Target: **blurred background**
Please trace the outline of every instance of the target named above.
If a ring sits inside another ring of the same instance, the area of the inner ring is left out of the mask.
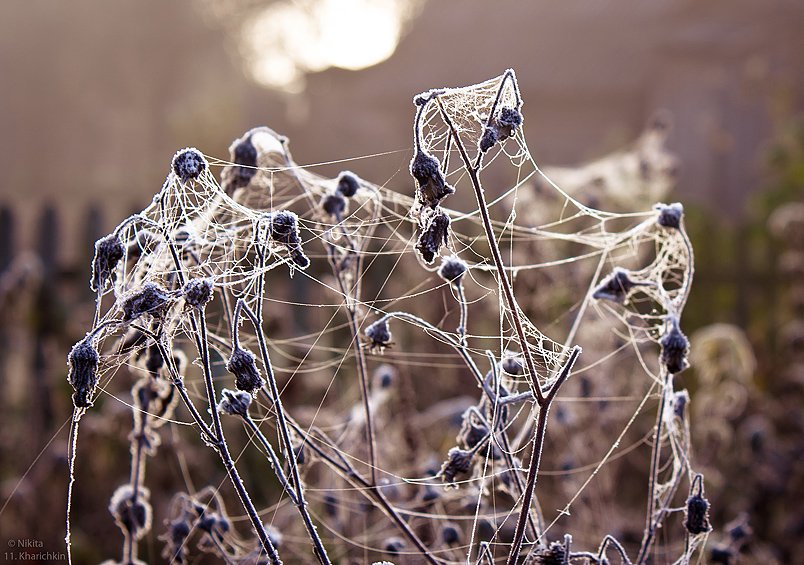
[[[347,167],[370,181],[405,193],[413,190],[407,167],[411,155],[413,95],[429,88],[474,84],[514,67],[524,99],[525,133],[536,162],[593,185],[625,157],[661,154],[669,159],[642,158],[634,183],[668,182],[668,201],[683,201],[696,253],[696,279],[684,322],[686,332],[699,340],[697,367],[686,383],[692,390],[738,381],[746,399],[724,416],[727,425],[702,438],[696,448],[702,466],[718,467],[720,500],[714,506],[714,522],[723,524],[748,511],[756,539],[783,562],[794,563],[804,537],[801,400],[804,381],[804,43],[804,4],[791,0],[540,2],[461,0],[193,0],[124,2],[30,0],[0,3],[0,375],[0,491],[2,532],[37,532],[54,551],[59,547],[60,523],[42,526],[42,510],[61,515],[65,484],[65,422],[71,410],[64,355],[91,323],[93,297],[87,285],[94,242],[130,213],[146,206],[162,184],[175,150],[192,145],[209,155],[227,159],[229,143],[253,126],[266,125],[287,136],[296,161],[330,177]],[[646,210],[653,202],[606,200],[605,193],[593,203],[604,209]],[[740,459],[733,454],[736,442],[750,442],[749,454]],[[661,130],[659,140],[644,133]]]

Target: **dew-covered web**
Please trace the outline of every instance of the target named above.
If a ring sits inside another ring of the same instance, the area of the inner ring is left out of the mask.
[[[237,349],[252,351],[264,386],[240,387],[254,394],[249,417],[272,446],[290,485],[269,501],[260,500],[260,519],[283,538],[277,549],[285,560],[313,560],[312,541],[290,493],[296,489],[285,437],[297,454],[306,505],[332,561],[347,559],[404,562],[504,562],[518,557],[536,562],[602,562],[602,558],[686,563],[705,536],[684,529],[686,496],[701,492],[691,465],[685,391],[674,391],[673,374],[685,368],[686,341],[679,328],[694,269],[680,204],[616,213],[589,208],[542,174],[525,141],[521,96],[512,70],[503,75],[473,86],[429,91],[416,97],[410,188],[401,193],[346,172],[330,179],[294,162],[286,139],[267,128],[255,128],[233,143],[227,160],[203,157],[192,149],[178,152],[164,185],[146,209],[122,222],[113,233],[125,250],[100,281],[95,326],[87,339],[100,351],[100,391],[121,398],[120,369],[153,375],[182,391],[183,408],[154,415],[172,425],[215,426],[207,408],[236,386],[230,361]],[[234,463],[248,448],[270,454],[251,428],[246,437],[223,415]],[[248,541],[221,536],[217,550],[233,557],[247,555]],[[233,496],[228,515],[246,531],[249,517]],[[213,296],[199,305],[188,284],[205,280]],[[188,486],[173,511],[181,513],[193,495]],[[529,482],[537,478],[527,513],[521,514]],[[545,437],[540,462],[531,458],[538,436]],[[244,475],[246,488],[262,479]],[[564,552],[569,561],[546,561]]]

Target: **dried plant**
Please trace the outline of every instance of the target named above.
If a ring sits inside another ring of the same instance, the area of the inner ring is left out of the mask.
[[[93,327],[69,354],[70,382],[75,390],[71,456],[79,455],[78,423],[97,399],[110,390],[119,367],[128,365],[132,374],[131,476],[111,497],[110,510],[123,534],[122,564],[138,563],[138,542],[156,529],[170,562],[185,563],[195,551],[210,552],[228,563],[332,562],[353,559],[419,563],[605,563],[690,562],[710,531],[703,480],[691,461],[688,393],[674,388],[674,375],[687,367],[688,342],[680,327],[695,268],[680,203],[612,213],[587,206],[543,175],[524,142],[523,102],[513,70],[471,87],[432,90],[414,97],[413,193],[399,194],[345,171],[330,180],[294,163],[287,139],[262,126],[233,142],[229,161],[214,160],[189,147],[175,154],[168,177],[148,208],[128,218],[97,244],[90,287],[98,293]],[[152,507],[145,470],[159,447],[161,430],[189,425],[219,458],[244,518],[238,521],[223,504],[229,490],[198,468],[168,507]],[[510,190],[487,192],[483,179],[514,177]],[[630,501],[618,483],[642,481],[645,496]],[[256,452],[264,472],[244,471],[248,452]],[[652,400],[659,400],[654,424],[643,416]],[[534,186],[550,191],[542,207]],[[220,185],[211,171],[222,164]],[[469,194],[475,205],[459,210]],[[276,489],[264,489],[269,472]]]

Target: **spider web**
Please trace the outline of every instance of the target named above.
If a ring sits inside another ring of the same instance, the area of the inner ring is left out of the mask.
[[[685,231],[658,224],[660,209],[615,213],[587,207],[545,177],[527,147],[523,125],[481,155],[479,141],[500,108],[519,109],[523,103],[512,71],[477,85],[430,91],[419,96],[413,146],[437,158],[446,181],[457,190],[438,205],[451,220],[446,241],[437,251],[442,258],[458,256],[469,268],[458,286],[437,276],[440,258],[428,265],[416,250],[427,209],[411,190],[404,194],[359,178],[359,188],[335,215],[323,203],[338,195],[339,178],[327,178],[293,162],[288,141],[268,128],[255,128],[233,143],[229,161],[206,157],[207,166],[196,178],[182,179],[172,170],[150,206],[115,229],[127,248],[111,285],[99,299],[95,327],[109,327],[97,333],[105,392],[112,394],[111,379],[123,365],[141,369],[148,342],[129,326],[111,323],[123,319],[125,299],[148,283],[157,283],[172,296],[166,314],[147,327],[161,335],[172,356],[196,361],[183,364],[183,378],[194,399],[203,403],[203,380],[198,364],[197,333],[180,292],[185,281],[199,277],[214,280],[215,296],[206,310],[207,333],[217,387],[232,387],[225,365],[232,349],[233,311],[238,300],[260,315],[283,398],[300,440],[316,444],[378,479],[381,490],[441,562],[504,560],[519,509],[537,407],[528,401],[495,406],[484,393],[483,384],[514,396],[551,385],[576,344],[584,349],[569,381],[556,400],[523,553],[542,550],[565,533],[573,534],[573,551],[596,551],[605,534],[642,535],[648,498],[651,520],[677,515],[681,485],[693,477],[685,399],[658,360],[659,340],[683,313],[693,275],[693,256]],[[342,473],[315,459],[304,468],[307,499],[335,558],[388,556],[390,540],[404,539],[391,555],[416,562],[420,554],[387,518],[364,519],[366,497]],[[438,470],[450,447],[466,441],[464,428],[477,417],[505,423],[476,453],[470,469],[449,489]],[[469,171],[473,162],[484,183],[491,225],[519,304],[511,308],[504,299],[503,282],[489,250]],[[281,494],[263,514],[285,536],[284,551],[309,559],[309,542],[289,501]],[[269,241],[271,214],[279,210],[296,212],[303,250],[311,266],[302,268],[287,245]],[[660,559],[687,562],[704,536],[686,536],[680,524],[665,527],[653,550]],[[615,267],[626,269],[635,285],[620,302],[594,297]],[[538,373],[535,377],[506,369],[505,360],[522,358],[514,321],[521,323]],[[659,398],[662,409],[655,484],[648,483],[654,426],[647,407]],[[373,345],[364,332],[377,319],[388,319],[394,340]],[[261,397],[255,420],[273,434],[273,404]],[[259,340],[252,326],[241,325],[238,340],[256,350]],[[237,157],[243,143],[255,148],[254,164]],[[447,523],[458,530],[457,540],[448,542],[441,535]],[[623,494],[621,480],[642,480],[632,493]],[[367,411],[374,428],[374,453],[366,435]],[[549,189],[536,194],[533,187],[537,178]],[[464,334],[456,328],[465,305]],[[359,376],[366,378],[367,398],[363,399]],[[222,167],[220,184],[213,172]]]

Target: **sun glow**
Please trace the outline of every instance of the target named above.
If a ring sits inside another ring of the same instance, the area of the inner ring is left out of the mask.
[[[355,70],[368,67],[383,61],[393,54],[407,23],[414,13],[417,3],[405,0],[304,0],[280,2],[262,9],[243,29],[241,48],[246,59],[249,71],[254,79],[264,85],[296,92],[304,87],[304,74],[334,67]]]

